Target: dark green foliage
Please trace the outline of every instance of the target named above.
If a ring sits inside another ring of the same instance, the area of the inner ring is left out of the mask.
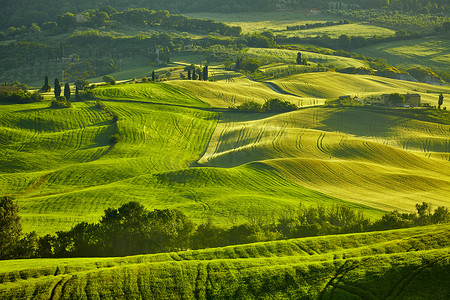
[[[258,70],[260,66],[260,62],[258,60],[251,58],[245,58],[243,61],[241,67],[239,68],[250,73],[254,73]]]
[[[285,112],[292,111],[297,109],[297,106],[287,101],[276,98],[267,101],[263,104],[262,109],[263,112]]]
[[[187,79],[189,80],[193,79],[191,77],[191,69],[188,69],[188,74]]]
[[[111,208],[106,210],[99,224],[81,222],[68,231],[58,231],[55,236],[48,235],[38,238],[34,232],[20,239],[21,230],[20,219],[17,214],[18,208],[9,197],[2,197],[0,204],[0,233],[2,258],[105,256],[120,256],[147,253],[178,251],[190,248],[198,249],[281,239],[327,235],[402,228],[450,222],[450,213],[447,208],[439,207],[432,213],[428,203],[416,204],[417,214],[402,214],[396,211],[387,213],[379,220],[372,224],[362,213],[348,207],[338,205],[327,208],[320,206],[316,208],[301,205],[296,209],[292,209],[289,214],[277,217],[265,218],[258,214],[249,217],[252,222],[235,225],[228,228],[217,227],[209,220],[196,228],[193,222],[180,211],[167,209],[149,211],[137,202],[129,202],[117,209]]]
[[[197,73],[195,68],[192,72],[192,80],[197,80]]]
[[[76,80],[74,84],[79,90],[84,90],[89,87],[89,83],[90,84],[87,80],[79,79],[80,80]]]
[[[22,231],[21,222],[20,223],[19,209],[18,205],[14,203],[12,198],[9,196],[2,196],[0,199],[0,259],[7,259],[15,257],[15,253],[17,250],[17,246],[19,242]]]
[[[56,98],[60,97],[61,93],[61,88],[58,78],[55,78],[54,85],[54,92],[55,98]]]
[[[120,138],[121,137],[117,134],[112,135],[109,139],[109,143],[112,145],[113,145],[119,142]]]
[[[232,111],[249,112],[262,112],[262,107],[259,103],[252,101],[247,101],[236,107],[232,107],[228,108]]]
[[[438,107],[440,110],[443,103],[444,97],[442,93],[439,95],[438,103]]]
[[[46,75],[45,77],[44,84],[41,88],[40,90],[43,92],[47,92],[51,91],[51,87],[48,83],[48,76]]]
[[[203,69],[203,80],[206,81],[208,80],[208,66],[205,66]]]
[[[242,58],[238,57],[240,58],[237,58],[235,66],[236,71],[238,71],[242,69]]]
[[[69,102],[67,100],[64,96],[60,96],[51,102],[50,107],[53,108],[68,108],[72,107],[72,104]]]
[[[156,78],[155,76],[155,72],[153,70],[152,72],[152,76],[151,74],[152,82],[155,82]]]
[[[102,79],[106,84],[115,85],[116,83],[115,79],[112,76],[108,75],[104,75]]]
[[[4,102],[14,104],[20,104],[36,102],[43,101],[44,97],[40,94],[38,92],[34,92],[32,95],[30,92],[20,90],[18,91],[4,90],[0,90],[0,102]]]
[[[64,89],[64,97],[65,97],[68,102],[71,96],[71,93],[69,83],[66,83]]]
[[[398,93],[393,93],[389,95],[389,101],[393,104],[401,104],[405,102],[405,97],[402,95]]]
[[[301,52],[298,52],[297,54],[296,63],[300,65],[302,64],[302,56]]]

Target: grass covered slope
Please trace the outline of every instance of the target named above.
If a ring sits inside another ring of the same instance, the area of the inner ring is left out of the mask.
[[[444,71],[448,71],[450,60],[450,42],[448,34],[447,36],[425,37],[427,38],[399,41],[379,44],[358,49],[356,52],[363,54],[367,56],[384,58],[391,64],[401,66],[406,68],[415,67],[430,68]]]
[[[111,99],[129,101],[134,101],[151,102],[165,104],[182,105],[187,106],[208,107],[208,105],[204,103],[187,91],[178,89],[174,86],[163,83],[144,83],[140,84],[134,84],[114,85],[102,86],[94,89],[94,93],[95,97],[106,100]]]
[[[36,230],[41,233],[66,228],[81,220],[97,220],[103,210],[118,203],[126,203],[130,198],[125,194],[116,193],[113,184],[136,176],[186,168],[202,154],[216,123],[216,113],[180,107],[109,102],[106,111],[99,108],[93,103],[75,103],[72,109],[49,109],[47,103],[3,106],[0,131],[2,135],[0,182],[2,193],[15,195],[19,203],[26,230]],[[112,134],[119,134],[119,143],[111,144],[110,138]],[[151,194],[141,196],[150,198]]]
[[[448,197],[450,190],[450,172],[449,155],[450,125],[422,121],[371,111],[357,109],[327,108],[311,108],[278,115],[261,115],[232,113],[224,114],[218,125],[205,154],[198,162],[205,166],[227,168],[255,162],[261,162],[270,166],[302,185],[334,197],[384,210],[398,209],[407,211],[416,203],[426,199],[435,205],[449,206]]]
[[[319,73],[308,73],[277,79],[271,81],[284,90],[293,94],[306,98],[332,99],[336,99],[341,96],[349,95],[361,97],[374,96],[379,96],[386,93],[416,93],[421,94],[421,103],[429,103],[434,106],[437,106],[439,93],[443,93],[445,98],[450,98],[450,87],[446,86],[437,86],[428,84],[392,79],[383,77],[364,75],[355,75],[330,72],[323,72]]]
[[[236,105],[236,106],[248,101],[254,101],[262,104],[266,101],[275,98],[279,98],[296,104],[299,98],[291,95],[283,95],[273,90],[264,83],[251,80],[245,76],[232,72],[223,71],[216,77],[224,79],[213,82],[194,81],[182,80],[170,81],[168,85],[187,90],[198,98],[214,107],[228,108],[230,106]]]
[[[199,299],[270,299],[279,298],[344,299],[361,298],[368,299],[407,298],[421,298],[446,299],[450,291],[447,282],[447,275],[450,270],[450,229],[448,225],[441,225],[380,232],[297,239],[174,253],[117,258],[50,259],[7,261],[3,263],[0,275],[0,296],[4,299],[88,298]]]
[[[298,51],[302,54],[302,58],[306,58],[309,63],[317,64],[321,64],[325,66],[333,66],[333,68],[344,68],[353,67],[357,68],[362,67],[368,67],[368,63],[362,60],[346,57],[330,55],[326,55],[322,54],[304,51],[300,51],[280,49],[258,48],[249,48],[247,53],[256,55],[264,57],[272,57],[279,60],[284,61],[295,65]]]

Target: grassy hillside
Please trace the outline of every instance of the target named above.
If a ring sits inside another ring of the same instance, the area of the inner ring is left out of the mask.
[[[94,92],[95,97],[102,99],[110,99],[132,101],[139,101],[172,104],[190,106],[206,107],[209,106],[198,99],[185,90],[181,90],[164,83],[143,83],[141,84],[127,84],[115,86],[103,86],[95,89]]]
[[[317,28],[301,30],[281,32],[279,33],[288,37],[296,36],[301,37],[313,37],[320,36],[325,34],[332,38],[337,38],[342,35],[355,36],[362,36],[367,38],[375,36],[386,37],[395,36],[395,31],[393,30],[377,26],[370,25],[364,24],[342,24],[344,25],[339,25]]]
[[[280,115],[262,114],[224,114],[220,117],[207,106],[226,107],[251,100],[261,103],[270,98],[282,98],[303,107],[345,94],[352,94],[365,89],[367,94],[395,91],[406,92],[418,87],[425,99],[437,98],[437,94],[425,93],[428,88],[438,91],[447,91],[448,87],[438,87],[376,77],[330,73],[303,74],[272,81],[278,86],[300,97],[278,93],[264,83],[253,81],[234,72],[212,69],[220,80],[213,82],[178,80],[155,84],[132,84],[98,87],[94,90],[98,97],[103,97],[104,109],[93,102],[76,102],[71,109],[48,109],[48,102],[20,105],[2,105],[0,128],[1,155],[0,188],[3,194],[12,194],[20,204],[25,231],[35,230],[42,234],[68,229],[79,221],[96,222],[105,208],[116,207],[133,200],[141,202],[148,208],[179,208],[196,221],[212,218],[215,222],[224,225],[231,221],[240,222],[255,214],[279,214],[301,202],[312,205],[342,203],[363,211],[372,218],[377,218],[386,210],[412,211],[416,202],[428,201],[435,205],[448,205],[449,174],[441,164],[449,164],[449,125],[437,116],[419,116],[347,109],[313,108]],[[119,135],[119,143],[110,143],[110,136]]]
[[[385,43],[362,48],[355,51],[367,56],[385,58],[388,63],[408,68],[413,67],[418,67],[436,69],[444,71],[448,71],[450,60],[450,42],[448,34],[447,36],[440,36],[409,40]]]
[[[221,248],[119,258],[49,259],[8,261],[2,263],[0,275],[0,296],[4,299],[88,298],[199,299],[283,299],[289,298],[334,299],[384,299],[393,297],[446,299],[450,292],[446,276],[450,270],[449,251],[450,244],[449,225],[380,232],[299,239],[227,247]]]
[[[300,51],[302,54],[302,58],[306,58],[310,62],[316,64],[321,64],[325,66],[332,66],[335,68],[342,68],[353,67],[357,68],[362,67],[368,67],[368,63],[364,61],[352,58],[321,54],[303,51]],[[297,54],[299,51],[278,49],[256,48],[250,48],[247,52],[251,54],[254,54],[262,56],[271,56],[289,63],[294,64],[296,63]]]
[[[234,72],[221,71],[217,77],[221,76],[223,79],[215,82],[187,81],[178,80],[168,82],[169,85],[187,90],[198,98],[214,107],[218,107],[227,108],[234,105],[239,105],[247,101],[254,101],[262,104],[269,99],[280,98],[296,104],[300,98],[290,95],[283,95],[276,92],[269,87],[264,83],[252,81],[247,77]]]
[[[282,11],[260,12],[248,12],[224,14],[220,13],[187,13],[186,15],[192,18],[212,19],[218,22],[223,22],[231,26],[239,26],[243,29],[243,33],[248,33],[259,32],[267,30],[276,31],[285,30],[287,26],[300,25],[310,23],[333,21],[339,21],[336,17],[323,14],[316,15],[312,15],[306,10],[302,11]]]
[[[185,168],[202,154],[216,123],[216,113],[184,108],[153,105],[120,103],[108,103],[107,108],[115,114],[118,120],[114,122],[112,117],[93,103],[75,103],[72,109],[48,109],[48,103],[24,105],[2,105],[0,130],[2,139],[0,182],[2,193],[16,196],[21,207],[26,230],[35,229],[42,233],[70,227],[75,222],[82,220],[97,220],[104,209],[118,202],[123,203],[129,201],[132,196],[126,193],[121,195],[111,184],[141,175]],[[110,145],[109,139],[112,134],[119,134],[119,143]],[[151,198],[151,194],[141,196]]]
[[[445,98],[450,98],[450,87],[446,86],[438,86],[427,84],[366,75],[354,75],[331,72],[322,72],[320,73],[309,73],[296,75],[278,79],[271,81],[287,92],[306,98],[336,99],[341,96],[348,95],[361,97],[374,96],[379,96],[385,93],[417,93],[421,95],[421,102],[437,106],[439,93],[443,93]]]
[[[283,114],[265,116],[257,115],[253,119],[248,115],[234,113],[224,114],[218,125],[204,156],[200,159],[199,163],[206,166],[227,168],[258,161],[266,164],[302,185],[339,198],[384,210],[400,209],[407,211],[416,203],[426,199],[436,205],[449,206],[448,195],[450,191],[450,168],[442,168],[449,165],[449,151],[450,125],[422,121],[370,111],[354,109],[311,108]]]

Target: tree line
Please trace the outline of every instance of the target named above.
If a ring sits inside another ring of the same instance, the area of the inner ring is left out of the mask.
[[[217,226],[210,220],[197,225],[181,211],[174,209],[159,209],[149,210],[137,202],[129,202],[118,208],[107,208],[98,223],[81,222],[67,231],[59,231],[54,235],[48,234],[40,238],[34,231],[23,236],[18,206],[10,196],[2,196],[0,200],[0,259],[44,257],[78,257],[101,256],[120,256],[198,249],[264,241],[325,235],[395,229],[450,222],[450,211],[444,207],[439,207],[432,212],[429,203],[416,204],[417,213],[401,213],[394,211],[384,214],[381,219],[373,222],[362,213],[343,205],[308,207],[301,204],[296,209],[290,209],[284,214],[277,216],[261,212],[253,212],[248,215],[248,222],[227,227]]]

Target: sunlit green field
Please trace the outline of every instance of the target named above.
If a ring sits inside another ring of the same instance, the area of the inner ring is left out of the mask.
[[[133,200],[141,202],[148,208],[180,208],[197,222],[210,218],[216,223],[226,225],[231,218],[240,223],[256,213],[281,214],[302,202],[308,205],[331,205],[338,203],[349,205],[376,219],[385,211],[396,209],[407,212],[413,211],[416,203],[426,201],[435,206],[449,206],[447,195],[450,191],[449,156],[449,123],[443,119],[417,119],[401,112],[394,114],[350,108],[307,108],[347,94],[363,96],[397,91],[404,92],[419,90],[424,100],[436,105],[439,90],[449,97],[448,88],[368,76],[338,74],[333,72],[304,74],[273,80],[275,86],[292,94],[280,94],[269,86],[233,72],[216,70],[218,82],[175,80],[164,83],[132,84],[98,87],[94,89],[96,97],[101,97],[106,109],[100,107],[94,102],[75,102],[71,109],[49,109],[49,102],[19,105],[1,105],[0,132],[1,151],[0,188],[3,194],[10,194],[16,198],[20,207],[25,231],[36,230],[40,235],[68,229],[79,221],[97,222],[105,208],[118,206]],[[305,109],[283,114],[249,114],[216,112],[217,108],[224,108],[251,100],[261,103],[273,98],[282,98]],[[112,144],[109,137],[119,134],[119,143]]]
[[[103,298],[184,299],[290,299],[294,298],[327,299],[385,299],[391,297],[429,299],[446,299],[450,291],[447,280],[450,269],[449,225],[443,225],[391,231],[298,239],[226,247],[222,248],[117,258],[40,259],[36,260],[14,260],[2,262],[0,273],[0,295],[2,299],[37,299],[60,298],[82,299],[86,298],[99,299]]]
[[[362,36],[368,38],[375,36],[386,37],[395,36],[395,31],[393,30],[377,26],[362,24],[344,24],[340,25],[330,26],[324,27],[301,30],[292,31],[278,32],[276,33],[284,35],[288,37],[296,36],[301,37],[313,37],[318,36],[327,35],[331,38],[337,38],[342,35],[355,36]]]
[[[299,51],[279,49],[253,48],[250,48],[247,52],[251,54],[254,54],[262,56],[269,56],[277,58],[283,61],[288,63],[295,64],[296,62],[297,53],[300,52],[302,53],[302,58],[306,58],[310,63],[316,64],[320,64],[331,67],[336,68],[342,68],[353,67],[357,68],[362,67],[368,67],[368,63],[364,61],[352,58],[343,57],[330,55],[326,55],[315,53],[303,51]]]
[[[299,25],[307,23],[311,23],[333,21],[339,21],[335,17],[331,17],[324,14],[312,15],[306,10],[302,11],[283,11],[261,12],[253,12],[231,13],[226,14],[218,13],[185,13],[188,17],[195,18],[212,19],[218,22],[223,22],[232,26],[239,26],[243,29],[243,33],[250,33],[268,30],[274,31],[285,30],[286,26]]]
[[[392,42],[375,45],[359,49],[356,52],[372,57],[377,57],[384,58],[391,64],[398,65],[406,68],[415,67],[429,68],[448,71],[450,63],[450,42],[448,34],[447,36],[442,36],[430,37],[419,39]]]

